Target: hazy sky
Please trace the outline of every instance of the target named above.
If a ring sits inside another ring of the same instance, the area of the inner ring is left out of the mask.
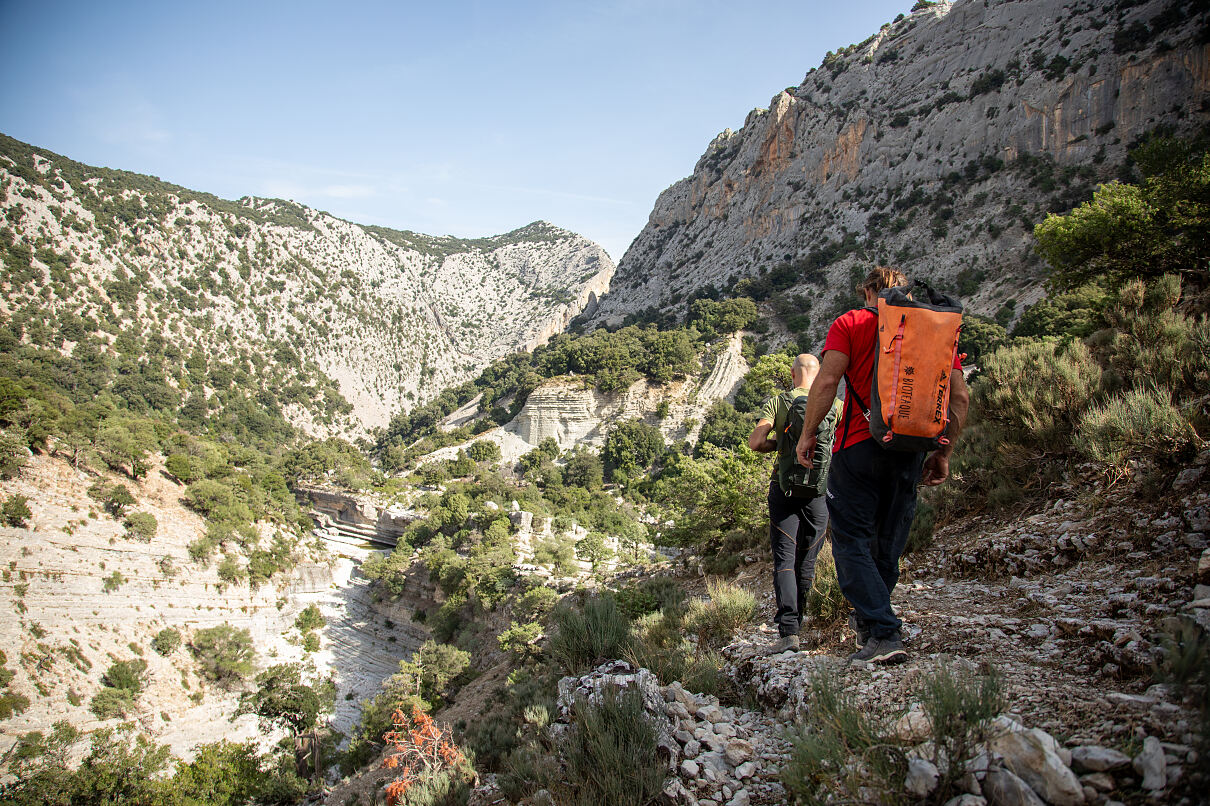
[[[690,172],[711,139],[724,128],[740,129],[747,113],[801,79],[828,51],[862,40],[912,5],[911,0],[736,3],[682,0],[614,0],[607,2],[322,2],[262,0],[235,2],[0,0],[0,132],[86,163],[135,171],[230,199],[251,195],[289,198],[359,223],[466,237],[500,234],[541,218],[598,241],[617,261],[645,223],[658,193]]]

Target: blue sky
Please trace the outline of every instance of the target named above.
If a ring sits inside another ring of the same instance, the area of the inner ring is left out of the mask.
[[[289,198],[359,223],[466,237],[499,234],[541,218],[596,240],[617,260],[644,225],[659,192],[686,175],[717,132],[742,126],[746,114],[819,64],[825,52],[862,40],[912,5],[910,1],[724,3],[711,0],[613,0],[609,2],[279,2],[275,0],[209,3],[0,0],[0,132],[86,163],[135,171],[226,198],[254,195]]]

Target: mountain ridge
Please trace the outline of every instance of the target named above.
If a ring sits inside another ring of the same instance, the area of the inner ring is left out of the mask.
[[[72,335],[109,332],[106,342],[133,323],[164,340],[207,347],[203,352],[244,362],[250,371],[258,354],[274,354],[292,378],[271,390],[279,398],[289,388],[286,417],[312,435],[356,435],[385,424],[392,413],[423,402],[480,365],[518,349],[531,349],[561,330],[607,288],[615,266],[601,247],[571,232],[539,220],[498,236],[464,239],[358,225],[291,201],[245,197],[237,203],[130,172],[97,169],[6,137],[0,140],[6,273],[3,312],[24,322],[43,318],[46,311],[70,313]],[[165,373],[182,395],[183,361]],[[69,343],[56,320],[46,338]],[[34,330],[23,327],[19,340],[29,341]]]

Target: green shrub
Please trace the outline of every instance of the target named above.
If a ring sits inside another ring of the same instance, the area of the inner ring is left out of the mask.
[[[217,575],[222,582],[236,584],[247,578],[247,571],[235,555],[227,554],[219,565],[217,571]]]
[[[140,693],[144,684],[144,676],[147,666],[146,661],[141,659],[114,662],[103,676],[102,681],[104,686],[131,691],[133,696]]]
[[[1167,273],[1197,272],[1206,277],[1208,233],[1210,229],[1210,209],[1204,201],[1210,184],[1210,155],[1201,147],[1164,137],[1155,137],[1130,153],[1144,175],[1142,184],[1111,183],[1099,186],[1092,199],[1064,215],[1050,215],[1034,228],[1038,251],[1053,268],[1050,281],[1059,288],[1074,288],[1096,278],[1104,278],[1115,286],[1137,277],[1157,277]]]
[[[126,508],[135,504],[136,500],[126,486],[121,484],[116,484],[109,488],[102,501],[105,508],[113,517],[120,518],[124,515]]]
[[[141,542],[150,542],[158,530],[158,522],[153,514],[145,512],[134,512],[127,515],[124,521],[128,536]]]
[[[329,712],[334,704],[335,686],[330,680],[319,680],[309,683],[303,680],[303,667],[299,664],[275,664],[256,676],[256,689],[242,695],[236,714],[257,714],[263,730],[267,731],[277,728],[286,729],[296,736],[314,727],[322,714]]]
[[[515,621],[496,637],[500,648],[523,660],[535,656],[541,652],[538,642],[542,635],[542,625],[536,622],[519,623]]]
[[[619,590],[615,595],[619,606],[629,618],[638,618],[647,614],[671,608],[675,610],[683,610],[686,598],[685,590],[673,579],[668,577],[647,578]]]
[[[559,594],[552,589],[544,586],[538,586],[527,591],[518,598],[514,607],[514,613],[519,620],[524,621],[536,620],[544,616],[552,610],[559,600]]]
[[[15,715],[19,715],[29,708],[30,700],[26,696],[6,690],[0,693],[0,719],[8,719]]]
[[[489,440],[479,440],[469,445],[466,451],[467,457],[472,461],[477,463],[488,462],[495,462],[501,459],[501,451],[498,444]]]
[[[28,519],[32,517],[32,512],[28,506],[28,499],[25,495],[15,494],[6,499],[0,509],[0,517],[7,526],[18,528],[28,528]]]
[[[551,653],[567,672],[574,673],[596,665],[605,660],[621,658],[631,643],[630,621],[618,608],[615,598],[607,593],[586,599],[581,609],[565,604],[556,607],[552,614],[555,627],[550,643]]]
[[[755,615],[756,601],[752,593],[734,584],[723,581],[712,580],[707,583],[708,600],[696,600],[691,603],[686,618],[686,628],[699,637],[699,644],[718,648],[728,642],[736,631],[750,622]]]
[[[1145,454],[1175,456],[1198,444],[1198,438],[1192,427],[1172,403],[1168,393],[1152,389],[1131,389],[1121,396],[1115,396],[1103,405],[1092,408],[1081,418],[1074,440],[1076,449],[1088,458],[1119,471],[1124,469],[1129,459]]]
[[[205,679],[224,687],[234,685],[252,671],[255,653],[250,632],[245,628],[235,628],[227,623],[198,631],[190,642],[190,649],[199,667],[199,674]]]
[[[868,802],[891,803],[900,797],[907,766],[906,758],[901,750],[884,740],[882,727],[862,709],[855,696],[844,689],[842,683],[831,670],[815,669],[809,679],[810,698],[806,720],[791,733],[791,754],[781,773],[781,781],[796,804],[827,804],[837,802]]]
[[[567,782],[558,802],[594,806],[608,804],[643,806],[655,802],[663,786],[667,767],[658,754],[656,730],[644,711],[638,692],[605,692],[600,705],[576,703],[572,731],[563,749]]]
[[[102,589],[106,593],[115,591],[119,589],[121,585],[128,581],[120,572],[115,571],[101,581],[103,582]]]
[[[985,675],[979,675],[939,662],[923,679],[916,692],[932,728],[933,763],[943,772],[935,797],[942,802],[961,793],[960,781],[966,773],[965,762],[977,753],[987,724],[1003,710],[1006,704],[999,676],[992,667]]]
[[[128,690],[109,687],[102,687],[90,702],[90,711],[101,720],[124,717],[135,709],[135,693]]]
[[[296,618],[294,624],[295,628],[301,633],[308,633],[323,628],[326,624],[326,620],[316,604],[312,603],[302,610]]]
[[[18,429],[0,431],[0,479],[10,479],[15,477],[26,464],[28,460],[28,453],[23,435],[17,433]]]
[[[1006,440],[1032,449],[1053,451],[1070,445],[1070,438],[1081,416],[1101,390],[1102,369],[1082,342],[1074,341],[1065,346],[1046,341],[1018,343],[996,352],[987,359],[980,381],[973,390],[972,401],[982,421],[995,424]]]
[[[663,531],[663,540],[673,545],[699,546],[708,554],[717,554],[727,547],[759,545],[767,534],[768,524],[767,493],[770,469],[767,456],[746,450],[732,452],[708,446],[701,458],[680,457],[657,483],[651,495],[666,509],[667,519],[674,523]],[[738,558],[738,552],[727,552]]]
[[[166,627],[158,632],[152,641],[152,648],[159,654],[166,657],[176,651],[182,643],[182,636],[179,630],[173,627]]]
[[[614,481],[621,481],[635,477],[647,469],[664,450],[663,436],[659,429],[638,420],[627,420],[616,423],[607,434],[601,454],[607,476]]]

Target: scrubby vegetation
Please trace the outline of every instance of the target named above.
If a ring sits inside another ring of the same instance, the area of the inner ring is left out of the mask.
[[[809,680],[811,705],[805,721],[792,732],[792,754],[782,773],[782,780],[795,804],[821,804],[846,801],[894,803],[903,801],[902,783],[907,769],[909,744],[896,738],[891,724],[858,701],[829,671],[817,670]],[[939,803],[957,793],[958,783],[966,773],[964,765],[984,737],[989,722],[1005,708],[1000,682],[994,674],[983,675],[939,666],[921,679],[912,695],[927,718],[933,734],[933,762],[944,771],[934,796]]]
[[[1159,486],[1204,443],[1210,419],[1205,390],[1210,387],[1210,306],[1205,233],[1210,223],[1210,208],[1205,201],[1210,183],[1210,156],[1204,146],[1157,136],[1131,153],[1142,175],[1139,184],[1111,183],[1098,190],[1093,200],[1064,215],[1052,215],[1035,228],[1039,251],[1051,263],[1053,296],[1026,311],[1009,341],[985,356],[972,386],[972,417],[952,465],[959,482],[930,494],[921,516],[941,522],[981,502],[1002,506],[1040,489],[1080,461],[1114,479],[1138,466]]]

